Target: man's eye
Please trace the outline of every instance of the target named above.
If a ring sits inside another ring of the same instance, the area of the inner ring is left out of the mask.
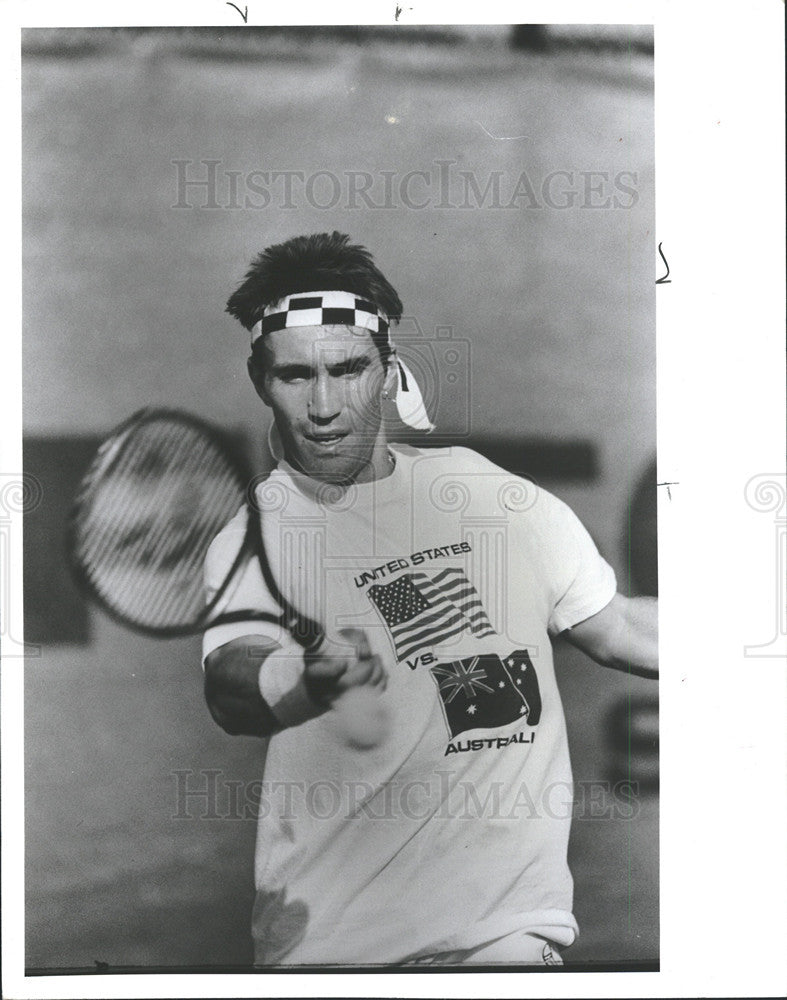
[[[309,375],[307,371],[300,369],[288,369],[279,373],[280,380],[288,384],[293,384],[300,383],[308,379]]]
[[[365,359],[359,359],[357,360],[348,362],[344,365],[342,367],[339,373],[344,376],[353,377],[360,375],[365,369],[367,365]]]

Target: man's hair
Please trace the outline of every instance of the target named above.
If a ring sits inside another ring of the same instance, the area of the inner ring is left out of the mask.
[[[295,237],[283,243],[268,247],[253,260],[243,282],[229,298],[225,309],[249,330],[262,318],[265,308],[276,303],[289,294],[316,291],[347,291],[372,302],[394,323],[400,319],[403,307],[398,294],[376,266],[369,251],[364,246],[349,243],[349,235],[336,232]],[[384,365],[390,355],[387,336],[372,334]],[[264,337],[259,337],[252,352],[252,363],[258,363]]]

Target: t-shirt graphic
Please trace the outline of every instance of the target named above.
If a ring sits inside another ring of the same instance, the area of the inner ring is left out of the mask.
[[[443,708],[445,720],[452,738],[468,730],[480,728],[500,728],[518,720],[526,721],[529,726],[537,726],[541,713],[541,698],[535,669],[526,650],[517,650],[503,660],[495,654],[475,656],[431,667],[430,671],[437,685]]]
[[[436,646],[467,629],[478,638],[495,634],[475,588],[460,568],[448,568],[431,577],[420,571],[403,574],[389,584],[372,586],[369,590],[369,597],[383,618],[392,638],[397,660],[402,661],[424,647]]]

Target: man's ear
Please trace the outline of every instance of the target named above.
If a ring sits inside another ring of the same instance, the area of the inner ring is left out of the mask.
[[[257,367],[250,356],[247,360],[247,370],[250,378],[258,395],[267,406],[271,406],[270,401],[265,385],[264,375]]]

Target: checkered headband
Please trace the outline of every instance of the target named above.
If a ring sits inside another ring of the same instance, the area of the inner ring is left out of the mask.
[[[355,326],[376,333],[388,334],[389,322],[387,316],[378,310],[374,304],[354,294],[341,291],[323,291],[317,292],[292,294],[265,309],[261,320],[252,327],[251,336],[252,346],[261,335],[287,328],[304,326],[343,325]]]
[[[262,319],[253,326],[251,332],[251,346],[264,334],[289,328],[308,326],[347,325],[386,335],[393,351],[394,346],[390,339],[390,324],[387,316],[376,308],[375,304],[352,293],[341,291],[315,291],[306,293],[294,293],[265,308]],[[410,369],[397,357],[396,361],[398,381],[395,401],[400,420],[414,429],[430,431],[435,429],[428,416],[420,389]]]

